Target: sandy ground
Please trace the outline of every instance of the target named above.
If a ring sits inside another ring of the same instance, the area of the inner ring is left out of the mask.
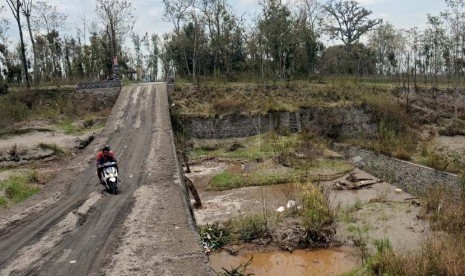
[[[353,245],[362,238],[367,242],[369,248],[373,249],[375,240],[389,239],[395,250],[415,250],[424,238],[429,226],[426,221],[416,219],[421,207],[412,204],[411,195],[404,192],[396,192],[396,187],[388,183],[382,182],[360,190],[339,190],[331,189],[337,181],[344,180],[349,174],[339,179],[322,183],[326,187],[331,188],[330,201],[334,209],[338,209],[340,213],[355,206],[359,208],[350,212],[350,219],[339,219],[336,238],[348,245]],[[216,173],[229,169],[227,164],[210,162],[191,167],[192,173],[187,176],[192,179],[200,194],[203,207],[195,210],[195,217],[199,225],[211,224],[217,221],[224,221],[241,215],[263,213],[263,208],[267,208],[269,212],[277,213],[277,209],[281,206],[285,208],[290,199],[289,190],[285,185],[278,185],[258,187],[245,187],[238,189],[223,191],[208,191],[208,182]],[[355,169],[352,173],[358,177],[362,178],[377,179],[362,170]],[[232,165],[232,170],[236,170],[238,166]],[[361,233],[353,230],[359,228]]]
[[[77,136],[65,134],[63,131],[43,132],[37,131],[33,131],[26,134],[21,135],[7,138],[8,139],[0,139],[0,151],[9,150],[15,145],[20,149],[29,148],[33,148],[40,144],[40,143],[53,144],[65,149],[73,148],[75,146],[78,139],[83,139],[87,137],[94,132],[85,133],[85,134]]]

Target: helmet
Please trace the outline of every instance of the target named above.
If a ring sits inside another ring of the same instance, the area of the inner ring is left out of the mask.
[[[110,147],[107,145],[105,145],[102,149],[102,151],[110,151]]]

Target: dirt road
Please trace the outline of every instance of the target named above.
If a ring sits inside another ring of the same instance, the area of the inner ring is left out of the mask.
[[[58,177],[39,194],[25,203],[0,213],[0,275],[196,275],[208,275],[206,261],[191,219],[179,176],[180,168],[175,156],[169,117],[166,84],[146,84],[123,88],[102,134],[81,154],[63,168]],[[99,184],[95,172],[94,155],[103,144],[109,144],[118,157],[121,177],[121,191],[116,195],[108,195]]]

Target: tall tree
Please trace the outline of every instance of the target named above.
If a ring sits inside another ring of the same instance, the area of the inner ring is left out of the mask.
[[[441,14],[449,24],[451,29],[453,45],[453,59],[454,71],[456,76],[462,75],[459,81],[458,79],[456,82],[454,90],[455,90],[454,96],[456,100],[454,102],[454,123],[456,127],[458,117],[458,109],[457,102],[459,91],[462,85],[464,74],[463,70],[465,67],[464,49],[465,47],[465,34],[463,30],[465,26],[465,0],[445,0],[447,10]]]
[[[6,18],[2,16],[0,19],[0,94],[7,93],[7,86],[5,82],[4,81],[4,75],[6,74],[2,74],[6,68],[4,68],[5,64],[5,57],[7,49],[5,44],[6,38],[5,34],[8,29],[8,26],[9,22]],[[4,6],[0,6],[0,14],[4,13],[5,8]]]
[[[465,48],[465,35],[464,31],[465,23],[465,0],[445,0],[447,10],[441,13],[441,15],[449,25],[452,38],[453,46],[452,54],[454,70],[454,74],[457,75],[463,70],[464,51],[461,49]]]
[[[0,19],[0,38],[2,41],[5,40],[5,35],[8,29],[9,22],[5,17],[1,16]],[[4,6],[0,6],[0,14],[2,14],[4,12],[5,8]]]
[[[318,41],[321,33],[321,31],[323,16],[322,6],[318,0],[301,0],[297,2],[296,8],[297,7],[294,26],[296,30],[295,35],[298,41],[295,57],[296,69],[297,73],[304,75],[311,76],[315,71],[317,59],[323,48],[323,44]]]
[[[41,46],[40,49],[45,52],[40,55],[37,53],[38,57],[39,56],[48,60],[41,60],[37,57],[37,68],[42,67],[42,76],[38,74],[38,79],[44,76],[48,79],[61,78],[62,71],[60,58],[62,53],[61,37],[59,37],[60,31],[63,31],[68,16],[58,10],[57,6],[53,6],[41,1],[33,5],[34,12],[31,16],[31,18],[33,29],[37,36],[42,36]],[[38,44],[35,51],[38,52]]]
[[[332,38],[338,38],[346,45],[350,45],[359,40],[360,37],[368,32],[381,23],[382,19],[370,19],[368,18],[373,12],[361,7],[360,7],[358,2],[354,0],[331,0],[323,7],[329,16],[330,22],[326,25],[326,29]]]
[[[395,29],[393,25],[388,22],[382,24],[370,35],[368,43],[369,47],[375,52],[377,59],[377,64],[378,74],[383,75],[390,75],[396,72],[399,67],[399,50],[401,47],[401,42],[400,33]]]
[[[31,15],[33,7],[32,2],[32,0],[22,0],[22,2],[21,9],[23,14],[26,18],[27,25],[32,47],[33,59],[33,67],[34,81],[36,82],[38,81],[37,58],[35,43],[32,31],[31,24]]]
[[[135,65],[137,73],[137,80],[141,80],[143,77],[143,61],[141,49],[142,40],[138,34],[133,33],[132,36],[132,41],[134,45],[135,55]]]
[[[132,5],[132,1],[126,0],[96,0],[97,5],[96,10],[98,16],[108,36],[112,57],[117,56],[121,56],[121,47],[124,41],[124,36],[131,32],[135,23],[134,7]]]
[[[164,20],[172,23],[174,27],[174,35],[167,37],[167,49],[165,57],[182,56],[182,61],[178,58],[172,60],[175,64],[176,67],[180,66],[184,63],[182,67],[186,70],[188,75],[192,73],[189,65],[187,49],[190,45],[181,45],[185,34],[182,29],[183,24],[186,24],[189,19],[189,15],[188,11],[193,7],[195,0],[163,0],[164,6],[165,4]],[[173,47],[175,47],[177,51],[181,51],[178,53],[175,52]],[[171,63],[167,60],[163,62]]]
[[[442,58],[443,53],[446,52],[449,47],[449,40],[446,34],[446,30],[443,22],[439,16],[432,16],[428,14],[427,28],[425,29],[423,42],[426,53],[428,56],[429,73],[434,77],[435,83],[437,86],[437,80],[438,74],[442,72],[445,65],[444,61]]]
[[[295,49],[295,41],[293,36],[292,21],[290,10],[281,0],[264,0],[259,2],[262,7],[262,16],[258,22],[258,27],[263,37],[266,53],[266,57],[271,63],[273,80],[276,80],[276,78],[283,79],[288,77],[292,62],[293,52]]]
[[[182,25],[186,18],[187,12],[194,4],[195,0],[163,0],[164,6],[165,4],[164,20],[173,23],[174,27],[175,34],[180,35]]]
[[[150,35],[146,33],[143,38],[143,43],[145,47],[148,54],[147,56],[146,54],[146,63],[149,81],[156,81],[158,73],[159,43],[159,39],[158,35],[154,34]]]
[[[23,72],[25,79],[27,88],[29,89],[30,85],[28,73],[27,63],[25,47],[22,30],[21,19],[21,15],[20,13],[22,4],[20,0],[6,0],[10,8],[17,23],[20,36],[21,57],[22,61],[23,68]]]

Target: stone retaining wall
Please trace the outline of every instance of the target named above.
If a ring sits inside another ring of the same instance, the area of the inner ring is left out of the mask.
[[[185,116],[182,121],[189,131],[192,137],[204,139],[219,139],[237,137],[246,137],[261,134],[272,130],[291,131],[290,112],[274,112],[271,113],[249,116],[241,114],[233,114],[215,118],[195,116],[191,117]],[[340,107],[336,108],[325,108],[303,109],[296,113],[300,130],[318,133],[321,135],[333,138],[344,137],[372,136],[376,134],[376,125],[367,111],[359,107]]]
[[[278,129],[282,121],[280,117],[284,117],[284,113],[270,113],[265,115],[249,116],[238,114],[226,115],[220,118],[190,117],[183,117],[183,123],[187,128],[192,137],[203,139],[220,139],[236,137],[246,137],[268,132],[274,129]]]
[[[353,158],[356,166],[361,167],[366,171],[416,196],[421,196],[430,188],[438,186],[450,188],[458,198],[461,193],[461,179],[457,175],[444,172],[420,165],[389,157],[369,151],[341,145],[335,145],[333,149],[349,158]]]
[[[416,196],[422,196],[429,188],[439,185],[450,188],[459,196],[461,191],[461,180],[459,176],[439,171],[434,169],[389,157],[369,151],[338,145],[334,149],[343,154],[349,159],[358,156],[364,170],[395,185]],[[192,137],[203,139],[216,139],[253,136],[273,130],[290,128],[290,117],[288,112],[276,112],[263,115],[248,116],[244,115],[229,115],[218,118],[192,117],[184,117],[183,122],[187,127]],[[298,122],[302,130],[314,132],[331,138],[350,137],[355,138],[361,135],[370,137],[376,135],[377,128],[369,113],[361,107],[341,107],[337,108],[324,108],[304,109],[297,112]]]

